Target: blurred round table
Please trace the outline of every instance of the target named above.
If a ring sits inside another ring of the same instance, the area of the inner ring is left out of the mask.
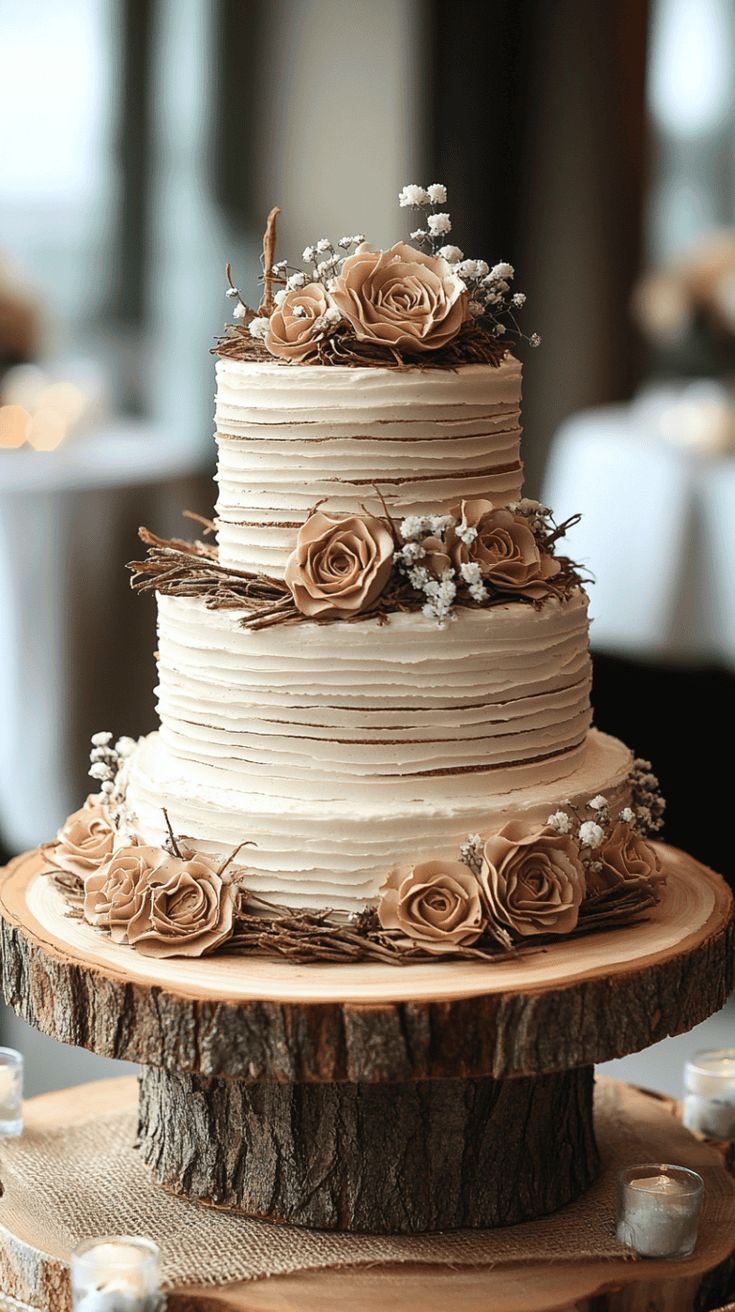
[[[713,454],[665,436],[674,423],[685,390],[680,387],[652,389],[629,405],[615,405],[579,413],[564,423],[553,442],[543,493],[558,522],[579,511],[583,518],[564,541],[564,549],[595,578],[590,590],[593,650],[637,660],[694,665],[720,665],[735,669],[735,454]]]
[[[149,726],[154,681],[152,612],[130,593],[125,562],[138,554],[137,527],[145,522],[187,535],[179,515],[196,491],[181,484],[206,468],[202,451],[182,443],[180,436],[137,420],[114,420],[47,453],[27,447],[0,451],[0,841],[10,850],[21,850],[52,837],[60,821],[83,801],[88,735],[99,727],[130,734]]]

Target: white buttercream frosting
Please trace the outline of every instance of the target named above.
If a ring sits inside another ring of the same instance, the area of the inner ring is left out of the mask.
[[[248,851],[249,883],[260,894],[288,904],[354,908],[374,898],[390,865],[428,855],[453,856],[469,831],[481,832],[519,811],[545,816],[571,793],[586,801],[597,792],[621,788],[631,759],[625,747],[595,735],[588,738],[590,676],[585,595],[581,591],[566,602],[551,599],[540,609],[518,602],[485,610],[462,609],[444,631],[418,613],[393,615],[387,623],[289,624],[255,632],[241,628],[237,611],[209,611],[199,600],[159,597],[159,709],[162,731],[143,742],[129,763],[128,802],[147,841],[162,837],[164,805],[176,828],[205,853],[220,854],[249,837],[258,845]]]
[[[375,490],[377,485],[395,516],[443,512],[462,498],[483,496],[505,505],[521,496],[520,419],[521,365],[510,356],[500,366],[468,365],[455,369],[318,366],[220,360],[217,365],[216,430],[218,457],[217,531],[221,560],[230,565],[281,576],[296,532],[317,502],[334,511],[357,511],[364,504],[381,513]]]

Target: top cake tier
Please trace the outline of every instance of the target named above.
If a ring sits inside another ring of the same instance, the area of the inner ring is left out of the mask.
[[[520,438],[521,364],[510,355],[498,366],[479,364],[455,368],[392,368],[305,365],[294,367],[276,362],[251,363],[221,358],[217,365],[216,426],[219,495],[216,510],[220,558],[225,565],[281,577],[297,531],[318,501],[334,512],[354,512],[364,505],[379,514],[376,486],[395,516],[446,512],[462,498],[486,497],[503,506],[520,498],[522,485]]]

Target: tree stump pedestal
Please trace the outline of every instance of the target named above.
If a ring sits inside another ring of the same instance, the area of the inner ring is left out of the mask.
[[[400,968],[373,964],[307,966],[263,958],[224,957],[154,961],[116,945],[68,914],[38,852],[18,859],[0,877],[2,980],[5,999],[22,1017],[56,1039],[141,1064],[139,1135],[143,1157],[167,1191],[246,1214],[321,1229],[394,1234],[507,1225],[545,1215],[576,1199],[593,1181],[598,1165],[592,1117],[593,1064],[639,1049],[700,1022],[724,1003],[733,985],[733,897],[722,880],[687,856],[663,845],[659,853],[669,876],[662,901],[643,923],[553,945],[493,964],[448,961]]]

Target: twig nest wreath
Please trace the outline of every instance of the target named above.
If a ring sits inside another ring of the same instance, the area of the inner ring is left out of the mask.
[[[411,367],[458,366],[467,363],[500,364],[513,345],[522,339],[535,348],[541,342],[537,333],[524,334],[516,317],[526,302],[525,294],[513,291],[514,268],[505,261],[491,266],[483,259],[467,259],[459,246],[445,240],[453,228],[450,213],[438,208],[447,202],[447,188],[437,182],[427,188],[413,184],[404,187],[399,195],[399,206],[417,211],[421,224],[410,233],[410,242],[403,240],[386,249],[375,249],[362,234],[341,236],[336,242],[325,236],[304,247],[301,266],[286,259],[275,260],[277,208],[270,212],[263,242],[263,294],[257,310],[246,304],[232,280],[231,265],[227,265],[228,297],[235,301],[233,319],[214,349],[220,356],[243,360],[258,360],[269,354],[292,366],[311,364],[347,366]]]
[[[385,588],[393,569],[394,539],[386,524],[376,518],[355,516],[337,517],[316,511],[299,530],[295,548],[287,562],[285,576],[296,606],[303,615],[314,618],[348,617],[369,609]]]

